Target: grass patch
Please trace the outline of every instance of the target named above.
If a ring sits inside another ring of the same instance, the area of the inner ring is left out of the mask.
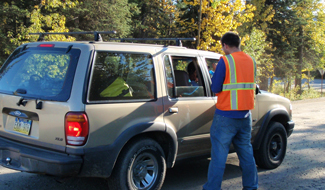
[[[302,94],[298,94],[299,88],[300,87],[294,87],[290,88],[288,92],[285,92],[283,84],[281,86],[282,81],[275,81],[271,92],[278,95],[283,96],[291,100],[292,101],[296,100],[311,99],[322,97],[320,91],[318,91],[311,87],[310,89],[306,88],[308,89],[305,88],[306,84],[303,85],[303,90]]]

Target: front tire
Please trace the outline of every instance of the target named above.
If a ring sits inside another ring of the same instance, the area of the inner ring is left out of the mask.
[[[112,174],[108,181],[109,190],[157,190],[161,189],[165,176],[166,171],[166,167],[165,156],[163,151],[160,145],[155,141],[149,138],[145,138],[134,141],[126,146],[121,153],[116,164]]]
[[[281,165],[286,153],[287,141],[287,135],[286,131],[284,127],[281,123],[277,122],[271,122],[269,125],[269,129],[268,129],[264,139],[260,147],[260,149],[254,152],[256,163],[259,167],[267,169],[274,169]]]

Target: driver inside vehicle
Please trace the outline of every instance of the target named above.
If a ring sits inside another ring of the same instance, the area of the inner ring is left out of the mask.
[[[198,81],[198,79],[196,69],[193,61],[189,63],[187,67],[187,71],[189,75],[191,85],[194,86],[199,86]]]

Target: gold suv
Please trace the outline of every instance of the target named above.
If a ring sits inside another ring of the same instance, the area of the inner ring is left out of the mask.
[[[217,63],[221,55],[216,53],[191,49],[179,46],[169,46],[119,42],[102,42],[99,32],[94,32],[95,40],[79,42],[48,42],[42,41],[24,44],[16,49],[5,62],[0,71],[0,164],[4,167],[21,171],[59,176],[101,177],[108,179],[109,189],[161,189],[167,168],[173,167],[175,161],[191,157],[204,156],[209,157],[211,144],[209,132],[218,99],[210,90],[213,63]],[[291,105],[288,99],[256,89],[255,108],[252,112],[253,117],[252,140],[256,161],[259,167],[272,169],[278,167],[285,157],[287,141],[293,130],[294,124],[291,119]],[[177,38],[178,44],[185,39]],[[40,39],[47,34],[41,32]]]

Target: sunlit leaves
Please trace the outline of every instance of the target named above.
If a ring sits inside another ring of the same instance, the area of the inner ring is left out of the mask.
[[[202,7],[201,34],[200,45],[196,48],[200,49],[218,52],[221,52],[221,46],[219,42],[221,36],[225,33],[229,31],[234,31],[240,26],[244,23],[250,21],[254,16],[253,12],[255,9],[255,7],[251,5],[247,5],[243,4],[241,0],[230,1],[224,0],[217,1],[213,0],[202,0]],[[186,20],[181,21],[181,27],[186,30],[182,30],[183,33],[194,33],[193,31],[198,30],[198,20],[193,18],[190,21]],[[184,0],[184,3],[191,6],[200,6],[200,0],[188,1]]]
[[[79,2],[71,0],[66,0],[62,1],[60,0],[56,0],[48,1],[42,0],[39,5],[35,5],[31,11],[26,13],[26,18],[29,18],[30,25],[27,27],[21,23],[16,34],[12,32],[7,33],[9,38],[10,36],[12,42],[17,45],[31,41],[36,41],[38,38],[38,36],[29,35],[29,33],[48,32],[68,32],[69,30],[65,27],[66,20],[65,16],[57,12],[61,8],[65,9],[66,7],[70,8],[74,6]],[[67,37],[64,35],[52,35],[48,36],[44,36],[47,41],[72,41],[75,39],[72,37]]]
[[[248,54],[253,57],[256,61],[257,65],[257,76],[262,76],[267,78],[271,78],[273,75],[273,68],[274,70],[272,54],[267,53],[266,50],[270,50],[272,45],[271,43],[266,41],[266,36],[264,32],[255,28],[253,28],[253,29],[250,35],[249,34],[249,39],[245,41],[245,45],[243,48],[244,52]]]

